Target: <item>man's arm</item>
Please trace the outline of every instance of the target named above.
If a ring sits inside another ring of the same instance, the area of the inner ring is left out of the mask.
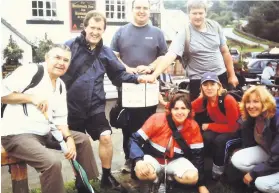
[[[132,68],[127,65],[122,61],[120,57],[120,53],[115,51],[113,51],[115,55],[116,55],[118,59],[124,66],[127,72],[133,74],[137,74],[137,69],[136,68]]]
[[[158,57],[152,64],[149,64],[156,69],[155,70],[152,74],[155,78],[155,79],[163,72],[173,63],[177,56],[177,55],[172,52],[168,51],[165,56]]]
[[[34,101],[34,95],[19,93],[14,92],[8,95],[4,96],[1,97],[1,102],[5,104],[17,104],[30,103],[34,103],[32,104],[36,103]]]
[[[222,54],[227,71],[228,75],[228,82],[234,86],[235,87],[239,84],[238,80],[235,74],[233,63],[232,57],[231,57],[228,46],[226,44],[222,46],[221,45],[220,50]]]
[[[37,106],[38,110],[39,110],[43,113],[45,113],[48,109],[48,101],[45,99],[39,97],[35,95],[20,93],[14,92],[8,95],[4,96],[1,97],[1,102],[5,104],[32,104],[36,106]]]

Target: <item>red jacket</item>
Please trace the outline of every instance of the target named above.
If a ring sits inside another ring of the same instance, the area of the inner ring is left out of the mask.
[[[169,161],[175,159],[179,157],[185,157],[191,161],[199,171],[199,180],[198,184],[204,184],[204,170],[203,143],[203,139],[198,124],[194,120],[189,118],[185,120],[184,125],[176,127],[180,132],[182,136],[185,140],[189,147],[188,155],[185,155],[183,151],[174,139],[173,140],[172,131],[169,126],[167,120],[165,113],[157,113],[152,115],[138,131],[132,134],[129,145],[130,147],[130,158],[134,161],[142,160],[145,154],[150,155],[155,158],[159,161],[166,156]],[[169,152],[166,151],[171,138],[172,138],[172,142],[169,149]]]
[[[234,132],[239,129],[239,125],[237,122],[240,116],[239,106],[238,103],[231,95],[227,94],[224,99],[224,103],[226,112],[225,116],[220,110],[217,101],[216,104],[212,105],[208,102],[205,110],[203,106],[204,98],[200,97],[193,101],[192,104],[193,111],[197,113],[202,112],[206,110],[213,123],[209,123],[208,129],[219,133]]]

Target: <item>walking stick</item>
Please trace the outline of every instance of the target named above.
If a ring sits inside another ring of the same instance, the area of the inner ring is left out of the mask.
[[[79,177],[82,181],[84,186],[92,193],[94,193],[94,191],[90,183],[89,182],[87,175],[85,171],[82,167],[76,160],[77,159],[73,158],[69,160],[71,164],[76,177]],[[47,119],[51,129],[51,132],[55,139],[59,142],[61,149],[64,154],[66,154],[68,153],[68,149],[63,137],[62,133],[58,129],[53,122],[49,119],[47,114],[45,112],[44,115],[46,119]]]

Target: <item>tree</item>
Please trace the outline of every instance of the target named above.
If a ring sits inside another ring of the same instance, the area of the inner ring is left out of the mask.
[[[279,2],[275,1],[266,1],[262,2],[259,2],[256,4],[250,9],[251,13],[249,17],[248,18],[248,24],[245,28],[245,31],[261,38],[276,42],[279,42],[279,34],[278,32],[279,28],[278,23],[279,25]]]
[[[44,62],[45,60],[45,55],[50,49],[53,44],[52,40],[48,39],[47,34],[45,34],[45,38],[44,39],[39,41],[38,47],[37,47],[34,49],[33,62],[38,63]]]
[[[17,44],[12,38],[12,36],[11,34],[9,41],[9,43],[3,51],[3,58],[6,59],[6,64],[10,64],[15,63],[17,64],[19,61],[20,58],[21,60],[23,56],[23,52],[24,52]]]

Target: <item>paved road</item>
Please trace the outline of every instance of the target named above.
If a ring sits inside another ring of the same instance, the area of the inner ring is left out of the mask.
[[[233,28],[223,28],[225,36],[238,41],[245,43],[249,45],[259,45],[265,48],[266,49],[268,49],[268,45],[260,44],[257,43],[246,39],[242,37],[238,36],[237,35],[233,33]]]

